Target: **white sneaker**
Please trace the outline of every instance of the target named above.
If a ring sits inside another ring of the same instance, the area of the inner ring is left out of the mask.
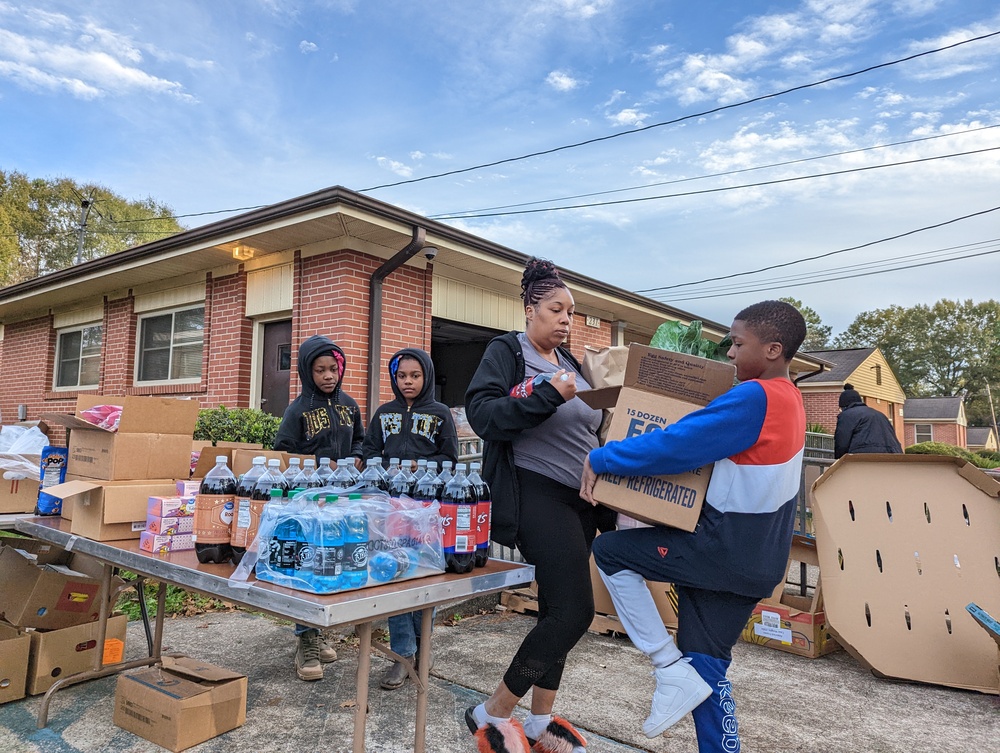
[[[648,738],[656,738],[707,699],[712,693],[711,687],[703,680],[687,658],[683,658],[668,667],[654,669],[657,686],[653,696],[650,715],[643,724],[643,731]]]

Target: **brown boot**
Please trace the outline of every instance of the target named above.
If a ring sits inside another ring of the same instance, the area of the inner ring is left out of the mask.
[[[311,630],[301,634],[298,639],[298,644],[295,656],[295,667],[299,679],[307,681],[323,680],[324,672],[320,659],[320,637],[318,631]]]
[[[393,690],[402,686],[408,677],[408,671],[407,664],[401,661],[395,661],[383,676],[380,682],[380,688],[387,690]],[[412,662],[415,657],[405,657],[408,661]]]
[[[324,664],[333,662],[337,660],[338,654],[331,641],[322,636],[320,638],[319,661]]]

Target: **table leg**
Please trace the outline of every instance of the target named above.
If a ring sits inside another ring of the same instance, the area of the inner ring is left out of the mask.
[[[419,680],[417,688],[414,749],[414,753],[424,753],[426,740],[426,721],[428,701],[430,659],[434,609],[432,607],[421,610],[421,637],[418,660],[417,658]]]
[[[372,632],[372,622],[367,622],[356,625],[356,631],[359,641],[359,650],[356,691],[355,719],[352,749],[354,753],[365,753],[365,733],[370,671],[370,656]]]

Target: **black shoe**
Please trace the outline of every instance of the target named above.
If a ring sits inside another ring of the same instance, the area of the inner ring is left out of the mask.
[[[474,715],[474,707],[468,707],[465,712],[465,720],[470,731],[470,733],[475,734],[479,727]]]

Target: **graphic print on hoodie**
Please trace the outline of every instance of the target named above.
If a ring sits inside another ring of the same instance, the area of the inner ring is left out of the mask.
[[[302,391],[286,410],[273,444],[274,449],[278,450],[330,458],[334,463],[337,459],[360,456],[364,437],[364,425],[357,403],[343,391],[341,386],[346,367],[346,357],[342,349],[327,337],[316,335],[306,339],[299,347],[297,369]],[[322,356],[331,356],[337,361],[340,378],[334,391],[327,395],[316,386],[312,372],[314,360]]]
[[[429,354],[419,348],[404,348],[390,358],[388,367],[391,386],[396,398],[380,406],[371,420],[364,442],[363,455],[365,459],[378,456],[412,460],[421,459],[456,462],[458,453],[457,433],[450,408],[434,399],[435,369]],[[423,388],[414,400],[412,406],[408,406],[396,381],[396,372],[403,357],[413,358],[420,364],[424,375]]]

